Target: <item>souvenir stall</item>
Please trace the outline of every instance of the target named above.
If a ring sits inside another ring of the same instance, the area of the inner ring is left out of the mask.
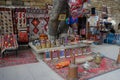
[[[47,4],[46,3],[44,8],[37,7],[36,8],[35,3],[29,3],[33,5],[31,6],[12,6],[0,7],[0,54],[1,58],[0,59],[1,63],[0,66],[9,65],[4,63],[10,62],[8,61],[13,62],[16,60],[17,64],[22,63],[26,63],[37,62],[38,60],[42,61],[48,65],[51,69],[60,75],[63,79],[68,80],[87,80],[89,79],[97,76],[117,69],[120,68],[119,62],[120,63],[119,55],[117,61],[109,58],[98,52],[93,52],[91,48],[91,44],[101,44],[103,43],[120,44],[120,34],[115,32],[113,28],[114,25],[116,24],[114,20],[112,20],[110,16],[111,14],[110,8],[107,9],[105,5],[102,6],[102,8],[101,12],[97,11],[95,7],[91,5],[91,0],[53,0],[53,4],[51,5]],[[10,51],[14,51],[16,55],[17,56],[10,55],[10,59],[6,58],[5,54]],[[23,46],[23,45],[27,45],[28,49],[21,49],[20,51],[20,46],[24,47]],[[47,0],[44,0],[39,3],[41,3]],[[22,4],[22,2],[20,3],[16,3],[18,4]]]

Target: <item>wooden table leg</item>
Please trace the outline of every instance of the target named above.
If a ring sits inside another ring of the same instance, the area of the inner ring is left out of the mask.
[[[5,50],[2,54],[2,58],[4,58],[5,52]]]

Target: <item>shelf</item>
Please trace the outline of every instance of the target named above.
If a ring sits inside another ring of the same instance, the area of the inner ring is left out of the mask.
[[[69,45],[57,47],[49,48],[37,49],[32,43],[31,41],[29,44],[29,45],[35,52],[36,53],[42,53],[47,51],[58,50],[66,49],[73,48],[82,47],[80,48],[84,47],[87,47],[89,45],[82,43],[75,44],[73,45]]]

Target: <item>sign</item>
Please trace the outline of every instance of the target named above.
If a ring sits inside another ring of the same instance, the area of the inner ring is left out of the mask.
[[[62,20],[61,21],[66,19],[66,14],[60,14],[58,20]]]

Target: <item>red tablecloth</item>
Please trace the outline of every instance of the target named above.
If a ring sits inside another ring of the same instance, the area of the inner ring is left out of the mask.
[[[12,50],[13,48],[13,50],[18,48],[18,44],[14,34],[8,34],[10,35],[7,34],[3,36],[2,35],[0,39],[1,53],[2,53],[6,50]]]

